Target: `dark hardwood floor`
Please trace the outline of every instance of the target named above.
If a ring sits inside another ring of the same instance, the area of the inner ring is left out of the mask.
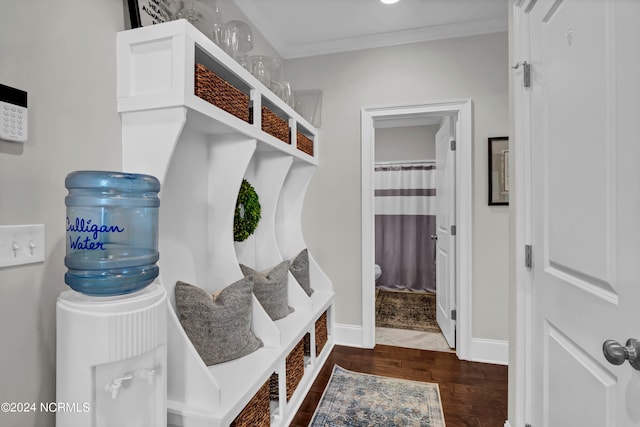
[[[334,363],[353,371],[384,376],[413,380],[438,383],[447,427],[469,426],[480,427],[502,427],[507,417],[507,366],[460,361],[456,354],[378,345],[373,349],[364,349],[336,346],[333,350],[291,424],[292,427],[308,426],[330,377]]]

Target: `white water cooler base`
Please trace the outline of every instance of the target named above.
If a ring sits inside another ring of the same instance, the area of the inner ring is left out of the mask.
[[[153,284],[133,294],[111,297],[91,297],[71,290],[61,293],[57,303],[57,368],[56,399],[60,408],[56,414],[56,427],[141,427],[166,425],[166,292],[162,286]]]

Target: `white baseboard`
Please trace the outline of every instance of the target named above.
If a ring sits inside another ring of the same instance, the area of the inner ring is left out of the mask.
[[[476,362],[491,363],[493,364],[508,365],[509,351],[509,345],[507,341],[476,338],[472,338],[470,349],[470,360]]]
[[[504,365],[508,365],[508,359],[509,347],[507,341],[496,340],[477,338],[472,338],[470,349],[470,356],[469,360],[476,362],[488,363]],[[336,345],[363,348],[363,334],[362,327],[358,325],[339,324],[337,322],[334,326],[334,341]]]
[[[342,324],[336,323],[334,326],[334,335],[335,333],[334,341],[336,345],[340,345],[344,346],[353,347],[363,348],[362,326]]]

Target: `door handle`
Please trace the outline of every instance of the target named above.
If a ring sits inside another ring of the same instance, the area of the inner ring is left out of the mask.
[[[430,235],[431,240],[436,240],[438,239],[437,235]]]
[[[640,370],[640,340],[631,338],[627,340],[627,341],[624,347],[615,340],[606,340],[603,344],[603,352],[605,357],[611,364],[618,365],[623,364],[625,360],[628,360],[632,367],[637,370]]]

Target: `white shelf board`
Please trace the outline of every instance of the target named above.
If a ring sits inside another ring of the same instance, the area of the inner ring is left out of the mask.
[[[286,354],[302,339],[307,332],[314,328],[315,322],[332,303],[334,294],[333,292],[319,292],[315,291],[311,296],[313,307],[312,311],[297,310],[282,319],[278,320],[274,322],[281,333],[281,341],[288,344]]]
[[[314,320],[316,319],[332,304],[335,294],[333,291],[321,290],[316,290],[311,296],[313,311],[316,315]]]
[[[255,139],[260,142],[256,151],[275,150],[292,156],[310,164],[315,165],[319,164],[317,158],[311,156],[295,147],[280,140],[250,124],[236,117],[198,97],[194,96],[187,99],[187,122],[186,127],[192,130],[195,130],[206,135],[225,135],[235,133],[240,133],[250,138]]]
[[[221,407],[213,417],[222,420],[230,414],[234,417],[238,414],[277,368],[283,356],[282,347],[263,347],[250,354],[238,359],[214,365],[207,367],[219,383],[221,391]]]
[[[284,344],[285,354],[288,354],[299,342],[310,328],[313,323],[313,313],[309,311],[296,310],[284,318],[274,322],[276,326],[281,332],[281,342]]]

